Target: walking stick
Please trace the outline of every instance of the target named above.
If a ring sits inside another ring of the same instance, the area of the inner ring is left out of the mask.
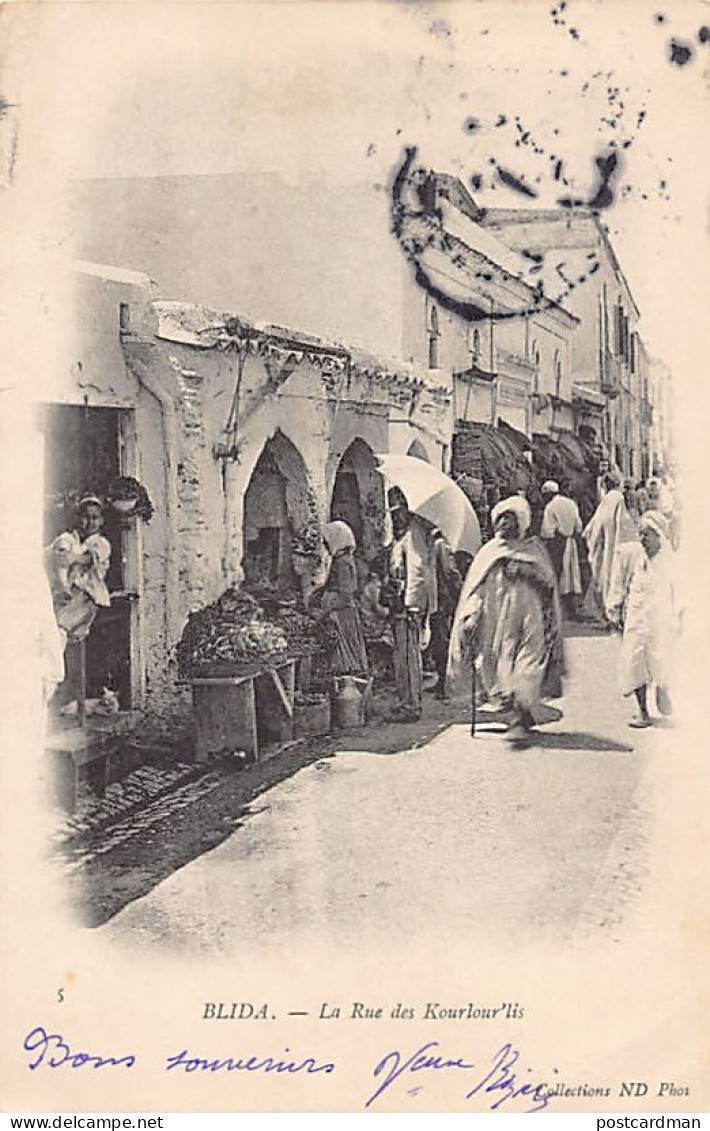
[[[471,669],[472,671],[472,684],[471,707],[471,737],[475,737],[476,733],[476,700],[477,696],[475,653],[472,657]]]

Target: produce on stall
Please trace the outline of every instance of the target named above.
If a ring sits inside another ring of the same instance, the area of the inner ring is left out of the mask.
[[[267,618],[255,599],[241,591],[229,589],[214,603],[190,615],[177,649],[178,669],[183,679],[229,672],[236,674],[281,663],[288,659],[288,642],[284,632]]]
[[[216,602],[190,615],[177,650],[179,672],[182,678],[213,674],[218,671],[239,673],[277,665],[289,659],[300,659],[330,650],[336,641],[336,630],[328,620],[315,618],[297,607],[296,599],[287,592],[279,595],[275,590],[260,590],[258,596],[240,590],[228,589]]]

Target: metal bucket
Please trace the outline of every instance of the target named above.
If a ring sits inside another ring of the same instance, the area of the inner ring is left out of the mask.
[[[333,726],[337,729],[346,730],[355,729],[363,726],[365,722],[365,708],[366,698],[365,693],[369,686],[369,680],[352,676],[339,676],[334,678],[335,693],[332,699],[332,718]]]

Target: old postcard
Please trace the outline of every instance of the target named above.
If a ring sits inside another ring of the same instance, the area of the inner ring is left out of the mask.
[[[707,138],[710,12],[705,2],[633,0],[112,3],[5,3],[0,92],[3,471],[2,1109],[7,1112],[541,1112],[693,1116],[708,1111],[708,1033],[707,520]]]

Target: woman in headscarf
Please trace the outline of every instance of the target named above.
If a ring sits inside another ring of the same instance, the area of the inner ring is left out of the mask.
[[[334,675],[362,675],[368,673],[368,661],[356,598],[357,586],[357,575],[354,553],[356,542],[351,528],[344,521],[334,521],[325,525],[323,532],[324,543],[331,557],[327,578],[321,597],[321,607],[338,629],[338,639],[331,661],[331,669]]]
[[[533,709],[542,697],[557,697],[562,691],[563,653],[560,610],[555,575],[547,552],[539,538],[529,535],[531,515],[527,501],[518,495],[498,502],[492,513],[494,538],[482,547],[472,563],[462,589],[452,630],[449,658],[449,675],[457,681],[475,665],[477,693],[481,702],[489,702],[510,714],[509,739],[516,745],[523,745],[534,722]]]
[[[640,713],[628,725],[642,729],[653,724],[648,709],[648,686],[655,683],[657,708],[661,714],[670,714],[669,675],[680,626],[680,607],[673,577],[673,553],[667,538],[667,527],[663,516],[657,511],[647,510],[641,518],[639,528],[641,547],[625,570],[622,562],[615,576],[616,585],[610,592],[609,616],[619,626],[623,626],[621,661],[621,689],[625,696],[635,695]]]

